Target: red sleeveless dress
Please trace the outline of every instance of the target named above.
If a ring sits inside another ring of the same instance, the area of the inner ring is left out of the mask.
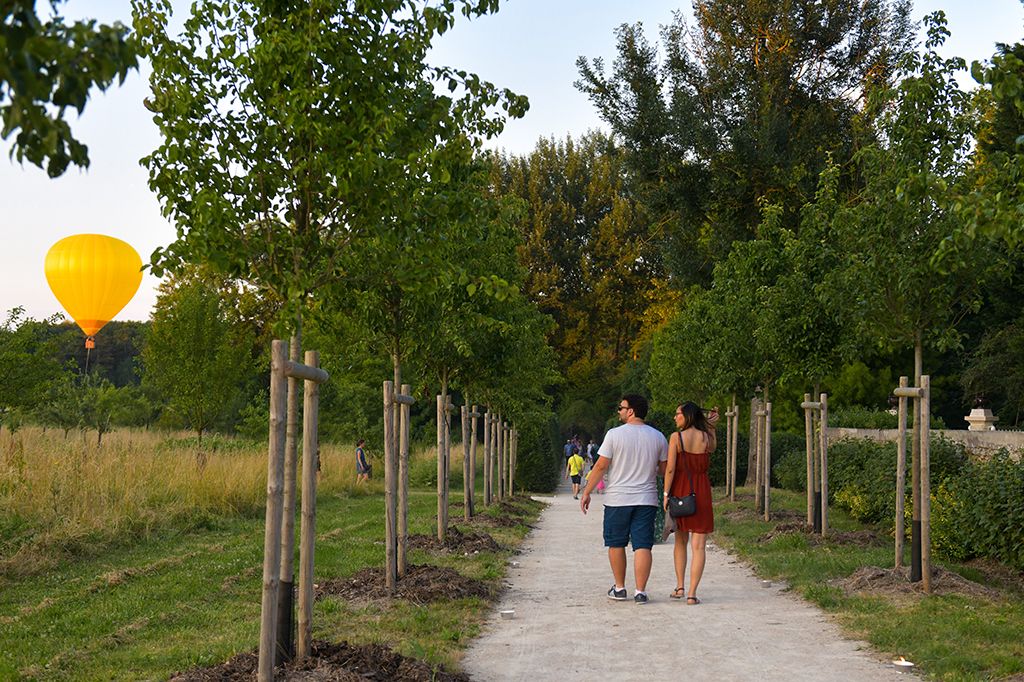
[[[680,453],[678,453],[670,495],[678,497],[690,494],[690,479],[692,478],[696,501],[696,513],[690,516],[675,519],[678,531],[696,532],[704,534],[714,532],[714,517],[712,505],[712,492],[708,472],[710,464],[710,452],[692,453],[684,451],[680,437]]]

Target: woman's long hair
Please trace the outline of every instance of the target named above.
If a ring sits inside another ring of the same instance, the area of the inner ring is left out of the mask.
[[[678,406],[678,408],[682,413],[684,420],[681,430],[685,430],[692,427],[697,429],[706,433],[710,433],[710,427],[706,419],[703,409],[692,402],[688,401]]]

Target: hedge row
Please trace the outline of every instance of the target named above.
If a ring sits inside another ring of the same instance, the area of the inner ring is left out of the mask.
[[[931,536],[935,555],[957,561],[978,557],[991,558],[1024,571],[1024,465],[1004,452],[985,460],[971,460],[962,445],[940,436],[932,439],[930,454],[932,493]],[[854,439],[835,442],[829,445],[829,478],[830,502],[850,512],[859,521],[878,525],[892,533],[895,525],[896,444]],[[788,449],[774,466],[773,477],[783,488],[805,491],[806,457],[801,438],[801,447]],[[905,511],[908,534],[912,512],[910,484],[910,456],[908,447]],[[773,450],[779,435],[773,433]]]

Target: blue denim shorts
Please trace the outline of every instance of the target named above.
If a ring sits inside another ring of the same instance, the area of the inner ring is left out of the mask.
[[[606,547],[623,548],[631,541],[633,550],[644,549],[652,549],[654,542],[654,526],[657,507],[650,505],[620,506],[604,506],[604,520],[603,527],[604,543]]]

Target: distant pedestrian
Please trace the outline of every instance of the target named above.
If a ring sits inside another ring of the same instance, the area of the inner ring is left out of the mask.
[[[563,448],[563,453],[566,463],[573,453],[574,446],[572,439],[567,439],[566,443]]]
[[[711,486],[708,474],[711,453],[716,449],[716,425],[719,418],[717,407],[706,415],[703,410],[691,401],[677,406],[674,418],[678,431],[672,434],[669,445],[669,457],[664,479],[663,503],[667,511],[669,496],[680,497],[694,493],[696,498],[696,512],[692,515],[673,519],[666,515],[665,524],[675,524],[674,564],[677,586],[670,596],[676,600],[685,597],[687,605],[696,605],[701,603],[696,593],[706,563],[706,538],[714,529]],[[692,551],[689,590],[685,590],[684,581],[686,569],[688,543]]]
[[[573,453],[567,461],[566,470],[566,478],[572,480],[573,495],[573,499],[578,499],[579,492],[582,475],[582,471],[586,463],[579,453]]]
[[[372,467],[367,460],[364,447],[365,443],[365,439],[358,439],[356,446],[356,460],[357,482],[365,482],[369,480],[372,472]]]
[[[604,539],[615,584],[607,591],[610,599],[624,602],[628,595],[625,587],[626,561],[625,546],[631,543],[634,551],[635,604],[648,604],[646,585],[650,575],[654,540],[654,525],[658,503],[657,476],[664,473],[667,459],[667,441],[660,432],[644,423],[648,410],[647,400],[639,395],[627,394],[618,403],[618,417],[624,424],[608,431],[599,449],[599,457],[580,499],[581,510],[586,514],[591,500],[591,493],[603,476],[607,476],[604,516]]]

